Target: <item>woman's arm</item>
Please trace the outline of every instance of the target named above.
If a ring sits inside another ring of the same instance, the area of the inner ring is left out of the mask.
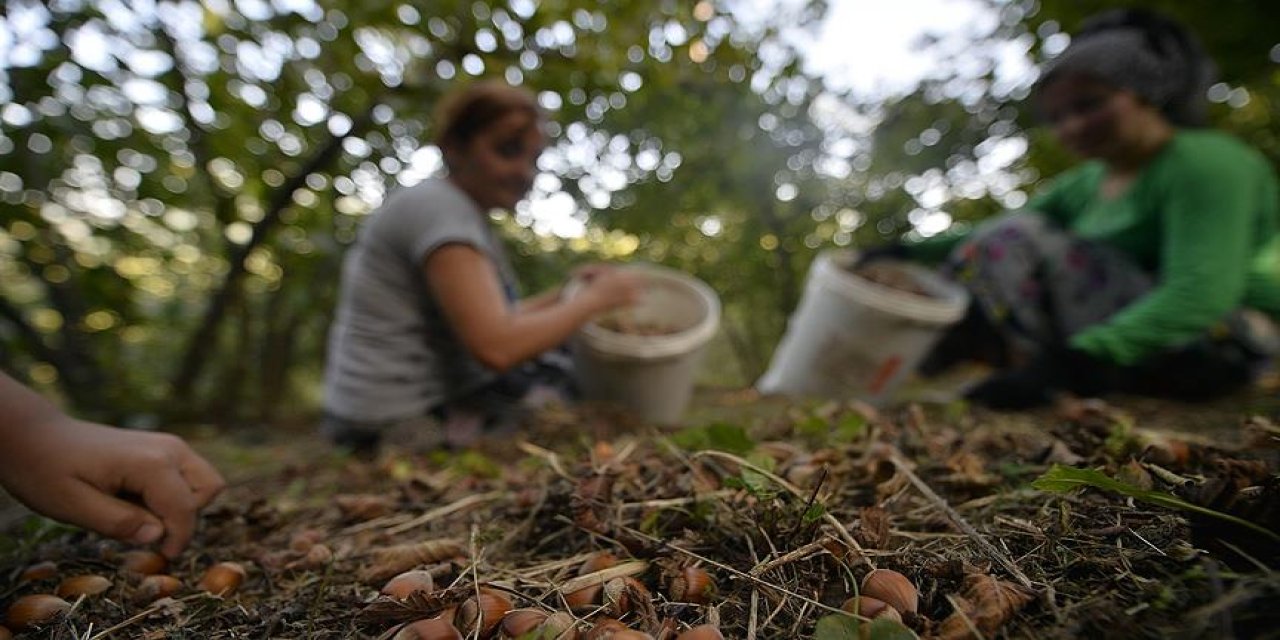
[[[224,486],[224,480],[212,466],[175,435],[125,430],[72,419],[40,396],[0,372],[0,484],[16,498],[39,513],[116,538],[143,545],[162,540],[161,550],[168,556],[176,556],[193,536],[198,510],[214,498]]]
[[[489,258],[470,245],[456,243],[446,245],[432,252],[425,261],[426,280],[453,329],[470,353],[481,363],[494,370],[504,371],[562,343],[575,331],[598,313],[634,302],[641,292],[643,279],[639,275],[615,269],[600,272],[587,282],[579,294],[570,299],[555,301],[543,299],[534,304],[511,308],[503,293],[497,272]]]
[[[1162,219],[1159,282],[1155,288],[1104,323],[1081,332],[1072,339],[1072,345],[1088,353],[1124,365],[1135,364],[1154,353],[1180,346],[1198,337],[1242,303],[1253,251],[1253,236],[1259,193],[1256,166],[1237,153],[1220,157],[1206,152],[1189,158],[1162,177],[1158,204]]]

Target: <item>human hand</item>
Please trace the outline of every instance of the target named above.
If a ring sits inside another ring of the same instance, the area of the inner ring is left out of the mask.
[[[586,280],[582,294],[591,304],[595,311],[604,311],[633,304],[640,299],[648,280],[640,273],[607,265],[593,265],[598,268],[593,270],[589,280]]]
[[[570,280],[576,280],[584,283],[589,282],[599,275],[608,271],[616,269],[616,267],[607,263],[599,262],[594,262],[577,266],[570,271]]]
[[[126,430],[78,420],[59,414],[46,421],[27,425],[9,441],[8,450],[0,454],[0,482],[20,501],[41,514],[115,538],[138,544],[161,542],[161,552],[173,558],[187,545],[195,531],[197,512],[220,492],[226,483],[218,472],[176,435]]]

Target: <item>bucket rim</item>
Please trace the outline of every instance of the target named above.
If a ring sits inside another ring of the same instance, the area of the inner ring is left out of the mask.
[[[961,319],[969,304],[970,296],[962,286],[946,280],[933,271],[909,262],[895,261],[895,265],[910,272],[912,276],[926,283],[942,295],[927,297],[900,291],[859,277],[844,266],[855,263],[858,254],[857,250],[824,250],[817,257],[813,268],[820,277],[812,279],[814,283],[884,312],[914,320],[933,324],[948,325]]]
[[[576,335],[584,345],[615,360],[627,360],[648,361],[668,359],[693,353],[710,341],[718,331],[721,309],[719,297],[711,287],[701,280],[684,272],[667,267],[646,263],[634,263],[617,267],[641,271],[648,277],[653,277],[690,289],[706,306],[706,312],[698,322],[689,328],[672,333],[657,335],[637,335],[620,333],[603,328],[594,319],[581,327]]]

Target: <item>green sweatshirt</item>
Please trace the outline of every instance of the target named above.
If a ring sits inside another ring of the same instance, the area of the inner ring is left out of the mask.
[[[1227,134],[1210,130],[1182,130],[1144,169],[1124,194],[1108,199],[1098,194],[1106,168],[1099,162],[1089,162],[1058,177],[1046,191],[1029,200],[1026,209],[1041,212],[1080,237],[1102,242],[1121,250],[1158,278],[1156,288],[1106,321],[1074,335],[1070,343],[1092,355],[1131,365],[1154,353],[1186,344],[1203,334],[1232,311],[1246,305],[1280,319],[1280,205],[1275,174],[1263,155]],[[910,246],[910,255],[924,261],[939,261],[968,234],[939,235]]]

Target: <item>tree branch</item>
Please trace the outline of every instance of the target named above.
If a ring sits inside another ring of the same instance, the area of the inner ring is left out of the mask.
[[[228,271],[220,287],[211,298],[201,323],[189,341],[171,387],[173,399],[182,402],[188,397],[204,367],[204,354],[214,345],[217,331],[230,305],[239,294],[240,284],[246,272],[245,259],[264,242],[277,225],[283,212],[291,205],[294,191],[303,187],[307,176],[327,166],[341,151],[342,142],[346,137],[359,134],[372,123],[372,109],[356,121],[348,133],[333,137],[280,187],[273,192],[263,218],[254,224],[250,238],[245,244],[233,246],[230,251]]]

